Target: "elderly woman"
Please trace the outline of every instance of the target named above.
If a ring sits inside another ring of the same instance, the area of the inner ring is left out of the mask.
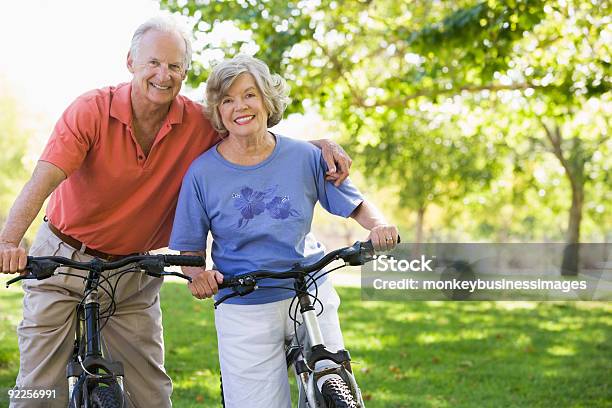
[[[373,205],[368,203],[348,179],[337,187],[325,179],[326,168],[319,149],[308,143],[271,133],[268,129],[280,121],[288,101],[288,87],[281,77],[270,74],[268,67],[261,61],[247,56],[239,56],[215,66],[207,84],[207,114],[219,133],[226,135],[220,143],[194,161],[184,179],[175,218],[170,247],[186,254],[204,255],[208,231],[212,234],[212,255],[214,269],[184,268],[184,272],[193,278],[190,288],[193,295],[200,299],[215,295],[224,276],[229,277],[258,270],[286,270],[296,263],[309,264],[318,261],[324,254],[324,248],[310,232],[314,207],[318,201],[331,214],[353,218],[370,232],[369,236],[376,249],[388,250],[396,245],[398,234],[396,227],[389,224]],[[293,333],[288,311],[293,292],[281,289],[263,288],[243,297],[233,298],[222,304],[215,313],[224,396],[226,407],[290,407],[290,397],[283,347],[285,339]],[[325,342],[331,350],[344,348],[337,313],[339,298],[329,281],[319,285],[319,296],[325,308],[320,320]],[[274,286],[292,287],[290,281],[275,281]]]

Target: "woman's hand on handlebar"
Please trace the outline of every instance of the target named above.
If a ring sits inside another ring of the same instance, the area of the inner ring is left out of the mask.
[[[371,229],[370,234],[367,240],[371,240],[375,250],[378,251],[387,251],[393,249],[398,244],[399,238],[399,233],[397,227],[393,225],[387,224],[380,224]]]
[[[199,299],[205,299],[211,297],[218,292],[218,284],[223,283],[223,276],[218,270],[206,270],[201,267],[182,267],[183,273],[191,277],[192,281],[188,286],[193,296]]]

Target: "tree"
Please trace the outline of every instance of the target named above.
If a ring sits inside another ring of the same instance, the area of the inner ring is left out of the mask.
[[[477,135],[462,141],[460,131],[445,120],[433,127],[426,123],[433,114],[422,112],[417,102],[411,106],[389,106],[379,110],[370,102],[399,85],[386,65],[375,64],[377,59],[388,58],[401,64],[410,73],[414,64],[404,63],[404,55],[389,42],[387,20],[393,24],[393,29],[399,29],[397,16],[411,12],[408,7],[387,2],[381,6],[363,2],[311,4],[272,1],[268,2],[217,3],[211,6],[201,7],[190,1],[183,8],[172,2],[165,3],[171,10],[189,14],[197,18],[196,32],[211,32],[224,21],[231,20],[241,29],[250,31],[252,40],[259,48],[258,56],[266,60],[273,70],[281,71],[292,85],[293,111],[302,110],[302,102],[312,101],[320,107],[325,117],[333,121],[355,157],[364,158],[366,171],[380,184],[392,182],[399,187],[402,204],[417,212],[417,240],[421,240],[425,213],[429,204],[455,199],[473,188],[484,188],[493,175],[494,163],[486,160],[469,160],[480,155],[474,149],[482,151],[481,145],[475,142]],[[420,21],[434,21],[442,15],[441,10],[424,3],[417,7],[419,16],[414,17],[416,27]],[[224,54],[231,55],[248,46],[248,40],[232,44],[217,44]],[[207,76],[202,64],[197,64],[189,81],[195,86]],[[216,46],[205,45],[205,52]]]
[[[423,197],[436,197],[436,190],[451,192],[458,176],[464,185],[472,185],[474,179],[485,181],[483,188],[497,175],[506,152],[496,140],[496,135],[481,135],[479,143],[465,143],[466,157],[495,162],[486,167],[460,168],[444,172],[462,158],[437,149],[436,170],[419,173],[414,167],[434,138],[455,133],[477,139],[472,132],[442,121],[431,126],[431,119],[452,105],[453,109],[490,116],[493,122],[505,122],[498,110],[527,124],[532,132],[521,136],[554,155],[563,168],[571,189],[571,198],[566,235],[567,243],[579,242],[584,202],[590,184],[597,180],[599,186],[607,169],[605,165],[592,165],[597,152],[609,152],[609,125],[605,113],[610,111],[610,52],[606,39],[610,37],[609,4],[602,0],[504,0],[442,2],[346,1],[295,2],[247,0],[203,6],[194,1],[163,1],[162,5],[200,21],[194,28],[198,34],[211,32],[224,21],[230,21],[251,36],[235,43],[206,44],[203,51],[217,50],[228,56],[247,49],[255,52],[290,81],[294,98],[293,111],[300,111],[305,103],[318,107],[322,114],[336,125],[346,142],[358,152],[364,152],[367,171],[381,181],[401,182],[409,174],[413,179],[406,182],[406,204],[418,212],[422,209]],[[453,206],[470,189],[437,195],[440,205]],[[206,70],[197,68],[189,80],[195,85],[206,78]],[[391,152],[403,159],[387,162],[384,172],[378,168]],[[596,175],[586,177],[586,168],[597,168]],[[515,167],[528,168],[522,156]],[[581,125],[585,115],[593,120]],[[510,136],[509,129],[500,129],[506,136]],[[591,104],[600,106],[598,110],[590,109]]]
[[[0,81],[0,173],[2,176],[0,179],[0,225],[4,223],[4,220],[13,201],[29,174],[27,167],[24,162],[28,147],[28,143],[31,133],[24,125],[22,119],[23,115],[19,110],[17,100],[12,96],[7,88]]]

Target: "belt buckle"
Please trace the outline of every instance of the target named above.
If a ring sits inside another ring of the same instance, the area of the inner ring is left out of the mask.
[[[121,256],[109,254],[104,254],[104,260],[107,262],[112,262],[120,260],[123,257]]]

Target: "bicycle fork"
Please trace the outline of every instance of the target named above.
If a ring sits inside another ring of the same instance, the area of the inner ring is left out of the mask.
[[[324,407],[326,403],[322,401],[317,382],[321,378],[328,375],[338,375],[347,383],[359,404],[364,407],[360,390],[352,373],[350,362],[350,353],[346,350],[340,350],[333,354],[326,348],[315,308],[311,301],[307,291],[306,281],[303,277],[296,279],[294,286],[298,295],[299,306],[306,334],[302,350],[298,350],[291,361],[294,365],[296,375],[301,386],[300,388],[305,391],[305,398],[300,394],[298,405],[311,408]],[[316,363],[323,360],[330,360],[337,364],[320,369],[316,369]],[[303,355],[305,350],[309,350],[308,356]]]
[[[66,368],[66,373],[68,381],[68,391],[69,401],[72,401],[72,397],[80,378],[84,375],[89,378],[97,379],[101,377],[99,374],[101,370],[108,374],[113,375],[123,395],[124,391],[123,376],[123,365],[119,362],[108,362],[103,355],[99,322],[100,306],[97,289],[99,278],[99,273],[89,271],[85,292],[87,295],[83,306],[79,306],[77,313],[77,321],[75,341],[73,356]],[[88,384],[81,384],[81,388]]]

